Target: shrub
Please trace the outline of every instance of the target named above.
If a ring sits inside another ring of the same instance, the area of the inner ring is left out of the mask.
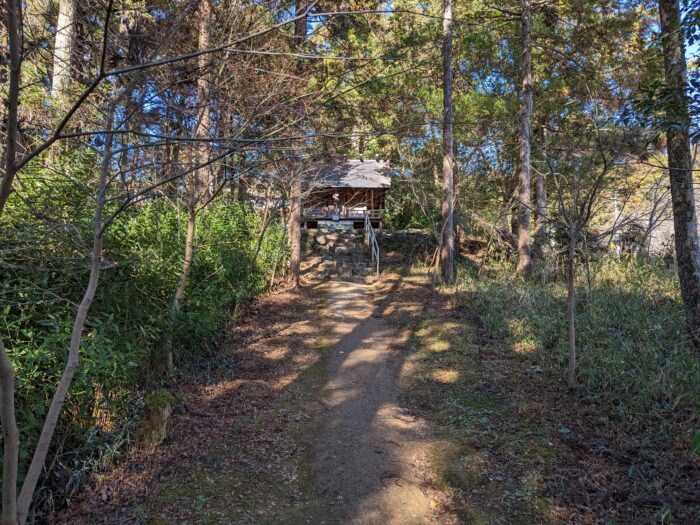
[[[41,497],[42,491],[59,489],[65,496],[74,491],[85,473],[118,456],[133,434],[135,420],[143,407],[142,387],[154,383],[148,371],[167,325],[169,305],[177,283],[184,252],[186,217],[182,208],[161,197],[131,208],[117,217],[106,236],[104,251],[105,266],[87,322],[81,349],[81,361],[61,417],[48,465],[49,475],[37,499],[47,502],[57,495]],[[90,193],[92,152],[68,151],[53,159],[53,169],[70,170],[71,178],[54,178],[45,168],[36,167],[37,178],[27,176],[25,189],[30,198],[12,198],[0,224],[0,240],[4,249],[0,257],[0,320],[8,352],[16,370],[17,386],[16,399],[18,423],[21,434],[20,478],[28,463],[65,360],[76,303],[80,300],[88,276],[89,254],[94,202],[81,196]],[[185,298],[174,336],[181,364],[201,356],[207,340],[214,337],[238,296],[264,292],[276,258],[283,267],[287,254],[284,228],[275,220],[270,225],[257,260],[251,264],[262,222],[260,216],[250,208],[233,201],[215,203],[199,217],[196,241],[197,249]],[[244,275],[250,267],[251,275],[243,291]]]

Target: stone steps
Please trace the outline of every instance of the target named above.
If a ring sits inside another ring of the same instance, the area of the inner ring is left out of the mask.
[[[305,262],[307,276],[317,281],[340,280],[361,283],[367,283],[372,282],[374,277],[370,262],[370,255],[364,243],[364,231],[330,231],[321,229],[315,232],[308,232],[307,246],[310,253]]]

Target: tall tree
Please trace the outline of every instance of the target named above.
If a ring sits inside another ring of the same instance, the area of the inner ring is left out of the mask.
[[[289,235],[291,251],[290,258],[290,272],[296,289],[300,286],[301,247],[301,229],[302,207],[301,199],[302,189],[301,173],[297,171],[293,173],[293,178],[291,184],[289,225]],[[296,17],[294,34],[295,38],[295,47],[301,47],[306,40],[307,32],[307,16],[302,16],[308,9],[305,1],[298,0],[296,6]],[[297,67],[299,73],[301,72],[302,64],[300,60]]]
[[[76,0],[60,0],[55,39],[51,93],[54,98],[60,98],[65,92],[71,77],[71,63],[74,52],[76,16]]]
[[[198,110],[194,134],[195,138],[201,139],[198,153],[200,161],[206,159],[209,155],[209,146],[207,141],[211,138],[211,121],[210,88],[211,75],[210,68],[210,55],[204,53],[198,57],[197,63],[199,71],[196,82]],[[212,0],[201,0],[199,4],[199,26],[198,49],[203,52],[211,47],[212,9]],[[211,169],[206,167],[196,171],[195,191],[198,196],[205,196],[209,193],[212,182]]]
[[[546,176],[544,170],[537,170],[536,179],[536,210],[534,240],[534,252],[537,257],[542,257],[547,241],[547,233],[546,229],[547,225],[547,199]],[[546,160],[547,150],[547,124],[542,125],[542,155]]]
[[[530,243],[531,213],[531,120],[533,108],[533,88],[531,54],[531,9],[530,0],[522,0],[521,24],[522,28],[522,47],[521,70],[522,98],[520,118],[519,157],[520,162],[518,195],[519,205],[518,236],[518,273],[522,275],[529,273],[531,266],[531,248]]]
[[[445,283],[450,285],[454,283],[455,272],[454,223],[454,140],[453,121],[454,123],[452,94],[453,88],[452,57],[453,47],[453,7],[452,0],[444,0],[443,23],[443,134],[442,147],[443,165],[442,169],[443,179],[442,222],[441,261],[442,272]]]
[[[692,162],[689,135],[691,122],[686,91],[687,77],[684,37],[681,27],[681,18],[678,0],[659,0],[659,7],[666,87],[670,93],[665,106],[668,121],[667,130],[667,152],[673,211],[676,256],[681,293],[686,312],[686,321],[692,343],[696,349],[700,349],[700,241],[698,237],[697,220],[692,171]]]
[[[177,287],[170,306],[170,326],[166,333],[165,344],[165,363],[167,372],[172,373],[174,369],[172,346],[172,333],[184,298],[195,253],[195,243],[197,215],[206,202],[212,181],[210,167],[206,166],[194,171],[187,179],[187,227],[185,241],[185,251]],[[194,137],[200,141],[193,153],[199,157],[193,163],[204,162],[209,155],[209,145],[211,121],[209,99],[210,88],[209,83],[210,78],[209,69],[210,55],[202,54],[196,59],[199,72],[196,82],[198,110],[194,127]],[[198,18],[198,49],[202,52],[209,49],[211,40],[212,8],[211,0],[203,0],[199,3]]]
[[[4,122],[5,139],[2,150],[3,156],[3,174],[0,190],[0,215],[2,215],[17,173],[18,112],[21,77],[21,47],[22,37],[20,0],[9,0],[5,5],[6,35],[9,58],[7,98],[3,101],[7,106]],[[19,434],[16,421],[15,400],[15,375],[13,366],[2,339],[0,339],[0,422],[2,426],[3,438],[2,525],[15,525],[17,521],[17,480],[19,457]]]

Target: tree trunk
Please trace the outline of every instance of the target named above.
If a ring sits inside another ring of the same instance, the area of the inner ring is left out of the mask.
[[[2,500],[2,525],[17,525],[17,478],[19,447],[19,435],[16,422],[14,397],[15,383],[14,369],[6,351],[3,341],[0,340],[0,421],[2,425],[4,449]]]
[[[79,353],[83,330],[86,318],[97,288],[101,262],[102,244],[101,234],[95,236],[89,282],[78,309],[74,320],[68,356],[64,370],[52,400],[22,488],[18,502],[18,520],[21,525],[26,523],[35,489],[44,467],[51,441],[71,383],[79,364]]]
[[[452,30],[453,26],[452,13],[452,0],[444,0],[443,31],[443,142],[442,150],[443,156],[442,172],[443,176],[443,198],[441,210],[443,227],[442,232],[441,264],[443,278],[446,284],[450,285],[454,283],[454,258],[454,177],[453,173],[454,163],[453,113],[452,92],[453,87],[452,76]]]
[[[669,126],[667,130],[667,147],[674,225],[676,255],[681,294],[686,312],[686,322],[691,341],[696,350],[700,350],[700,249],[698,237],[696,209],[691,166],[692,162],[689,139],[690,120],[687,96],[685,92],[687,73],[683,32],[680,26],[680,13],[678,0],[659,0],[659,9],[664,60],[664,67],[667,87],[674,96],[667,101],[666,110]]]
[[[76,0],[60,0],[58,17],[57,21],[53,61],[53,70],[51,94],[55,99],[59,99],[64,95],[71,78],[71,69],[72,57],[74,52],[76,17]]]
[[[103,227],[102,223],[106,198],[107,183],[111,171],[113,134],[111,133],[116,103],[112,102],[108,114],[109,121],[104,138],[104,147],[94,221],[94,231],[89,280],[74,319],[66,364],[51,402],[20,493],[17,505],[18,523],[24,525],[27,519],[36,486],[43,470],[54,432],[73,378],[78,368],[82,335],[86,319],[97,288],[102,262]]]
[[[301,175],[296,172],[292,183],[290,197],[290,203],[289,226],[288,230],[291,248],[290,265],[290,271],[294,284],[295,289],[300,287],[301,241],[301,227],[302,211],[301,202],[302,186]],[[307,8],[305,0],[297,0],[296,11],[296,15],[301,17],[295,21],[295,47],[300,48],[306,40],[307,36],[307,16],[300,16]],[[303,65],[300,60],[297,64],[297,70],[300,75],[303,71]],[[303,107],[298,107],[299,119],[303,111]]]
[[[289,222],[289,235],[291,247],[290,262],[290,273],[292,277],[295,289],[300,286],[301,243],[301,217],[302,213],[301,204],[301,177],[297,174],[292,182]]]
[[[208,72],[210,56],[209,54],[202,54],[198,58],[199,75],[197,79],[197,98],[199,106],[198,117],[194,135],[199,139],[210,139],[211,115],[209,99],[210,89],[210,76]],[[212,9],[211,0],[202,0],[199,5],[199,31],[198,50],[203,51],[210,47]],[[196,171],[194,175],[194,195],[190,195],[196,200],[207,199],[211,190],[213,179],[211,166],[207,166]],[[197,148],[199,157],[198,162],[203,162],[209,158],[209,146],[206,141],[202,140]]]
[[[2,497],[2,525],[16,525],[18,519],[17,502],[17,479],[19,448],[19,435],[17,426],[14,396],[15,388],[15,380],[14,369],[2,340],[0,338],[0,421],[3,431],[3,474]],[[18,0],[7,0],[7,45],[9,57],[9,78],[6,105],[5,138],[3,176],[0,192],[0,215],[2,215],[5,205],[10,194],[16,173],[16,166],[18,131],[18,115],[21,69],[21,26]]]
[[[194,240],[196,232],[196,211],[193,207],[189,207],[187,214],[187,229],[185,243],[185,252],[177,287],[171,303],[169,317],[169,325],[166,330],[164,345],[165,363],[166,371],[169,376],[174,372],[173,345],[173,333],[181,307],[182,301],[184,297],[193,260],[194,254]]]
[[[571,389],[575,387],[576,355],[575,307],[575,256],[576,236],[576,232],[570,232],[567,260],[567,280],[568,284],[567,305],[568,333],[568,385]]]
[[[13,185],[17,171],[16,167],[19,136],[18,119],[18,112],[20,91],[21,69],[21,59],[22,39],[19,0],[8,0],[7,7],[7,43],[9,58],[9,76],[6,101],[4,161],[2,183],[0,187],[0,215],[2,214]]]
[[[518,197],[519,203],[518,240],[518,263],[517,270],[520,275],[525,275],[529,273],[531,268],[531,249],[530,245],[531,213],[531,124],[530,124],[533,108],[533,94],[531,56],[531,9],[529,0],[522,0],[522,61],[521,65],[522,83],[522,99],[520,130],[520,164]]]

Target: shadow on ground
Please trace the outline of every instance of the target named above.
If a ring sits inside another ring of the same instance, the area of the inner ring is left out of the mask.
[[[693,457],[683,437],[668,430],[676,427],[675,417],[686,421],[690,415],[679,408],[679,414],[663,413],[643,426],[621,419],[610,398],[583,388],[572,392],[566,389],[561,366],[543,367],[533,344],[517,344],[524,328],[516,305],[506,305],[498,316],[492,302],[500,291],[489,287],[443,295],[433,292],[426,274],[421,285],[412,291],[399,290],[393,297],[397,309],[403,304],[421,304],[420,317],[395,316],[393,322],[412,325],[413,334],[409,346],[409,356],[402,384],[415,410],[432,421],[436,438],[431,466],[451,492],[453,509],[458,512],[462,523],[658,523],[671,518],[678,523],[697,523],[700,518],[700,463]],[[486,308],[493,310],[486,321],[482,318]],[[557,349],[547,348],[538,351],[553,352]],[[623,391],[608,388],[609,394]]]
[[[313,426],[307,405],[312,402],[314,392],[322,383],[318,365],[326,340],[319,322],[319,299],[308,291],[285,291],[260,298],[253,304],[252,311],[222,345],[222,351],[197,370],[181,374],[174,392],[183,403],[167,441],[153,453],[135,451],[126,462],[93,483],[57,522],[69,524],[273,523],[303,497],[300,480],[305,451],[296,438]]]

